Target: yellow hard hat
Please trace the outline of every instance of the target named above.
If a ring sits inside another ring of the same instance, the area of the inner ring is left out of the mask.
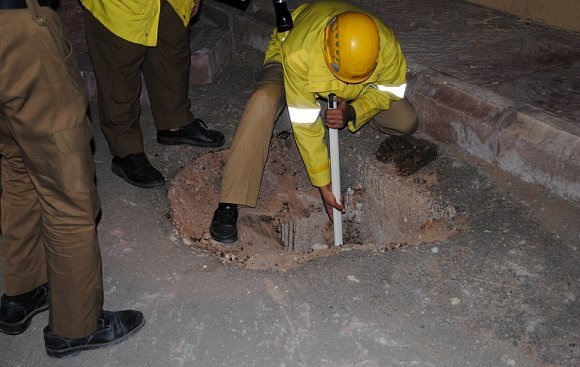
[[[376,67],[379,51],[379,45],[380,41],[378,29],[374,21],[369,15],[358,12],[345,12],[334,17],[330,20],[325,29],[325,60],[331,72],[339,79],[347,83],[355,84],[364,81],[372,74]]]

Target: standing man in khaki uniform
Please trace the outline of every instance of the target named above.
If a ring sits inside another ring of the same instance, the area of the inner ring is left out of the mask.
[[[15,336],[25,331],[36,313],[49,310],[49,322],[44,331],[45,347],[49,356],[62,357],[77,354],[81,351],[98,348],[117,343],[139,330],[145,322],[142,312],[130,310],[113,312],[102,310],[103,298],[101,259],[96,232],[96,219],[100,205],[94,182],[94,169],[90,147],[91,129],[86,115],[87,105],[83,82],[70,45],[63,37],[61,21],[50,6],[50,0],[0,0],[0,151],[2,166],[1,228],[0,261],[3,278],[4,293],[0,300],[0,332]]]
[[[195,118],[190,110],[190,101],[188,96],[189,84],[190,56],[189,27],[191,17],[199,10],[200,0],[147,0],[137,1],[115,0],[83,0],[85,29],[89,51],[97,83],[99,114],[101,126],[113,156],[112,171],[132,185],[145,188],[164,186],[164,176],[151,165],[144,152],[143,137],[139,122],[140,112],[141,72],[145,80],[157,133],[157,143],[169,145],[186,144],[205,147],[219,147],[226,141],[222,133],[208,128],[202,120]]]
[[[393,135],[408,135],[415,132],[418,125],[417,116],[413,108],[404,98],[406,83],[406,61],[393,32],[378,19],[351,4],[341,1],[316,1],[300,5],[292,14],[294,28],[284,32],[273,31],[265,57],[264,64],[255,89],[247,105],[236,132],[222,177],[219,205],[214,214],[210,228],[210,235],[219,242],[228,243],[237,241],[237,227],[238,205],[255,207],[275,121],[284,107],[288,107],[293,133],[312,185],[318,187],[327,212],[332,219],[332,209],[345,210],[343,204],[336,201],[332,193],[329,156],[325,140],[325,127],[340,129],[346,128],[354,133],[368,122],[379,131]],[[330,93],[335,93],[339,102],[338,109],[328,110],[321,107],[318,99],[326,99]]]

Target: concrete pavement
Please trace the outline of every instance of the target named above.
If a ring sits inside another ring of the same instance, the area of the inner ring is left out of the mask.
[[[580,234],[580,207],[541,185],[526,183],[485,160],[474,158],[473,153],[460,144],[440,144],[440,157],[426,168],[437,180],[430,189],[434,195],[458,208],[467,217],[467,224],[459,235],[441,242],[428,242],[391,251],[346,251],[287,272],[245,270],[180,241],[173,228],[165,190],[143,190],[128,185],[110,172],[110,154],[99,128],[95,103],[90,105],[95,137],[95,161],[103,211],[99,234],[103,256],[106,309],[137,308],[144,312],[148,323],[138,335],[115,347],[86,353],[69,360],[50,360],[43,351],[42,328],[47,324],[47,314],[36,316],[30,329],[18,336],[0,335],[0,366],[238,366],[372,366],[494,367],[499,366],[577,366],[580,362],[579,252]],[[226,133],[229,145],[264,54],[246,45],[250,39],[236,43],[228,63],[212,77],[212,83],[191,86],[194,114]],[[459,91],[473,90],[509,105],[514,100],[465,82],[450,82],[443,73],[432,76],[412,61],[410,65],[417,74],[412,96],[430,113],[451,116],[448,100],[455,101]],[[208,151],[202,148],[157,146],[150,112],[144,108],[142,119],[147,154],[169,179],[180,169]],[[368,158],[383,139],[367,127],[357,135],[343,134],[344,145],[352,149],[354,158]],[[459,116],[493,116],[485,106],[475,110],[472,97],[461,100],[465,109],[453,112]],[[466,127],[448,135],[472,142],[482,141]],[[489,122],[488,141],[498,141],[499,128]],[[204,12],[222,11],[221,5],[204,0]],[[359,1],[380,11],[389,1]],[[231,20],[238,23],[242,18],[259,27],[248,15],[237,14]],[[255,8],[252,15],[269,17],[268,8]],[[499,148],[487,150],[468,145],[495,155]],[[506,113],[496,115],[505,117],[514,111],[507,107]],[[255,40],[261,40],[255,33],[245,32]],[[211,213],[192,213],[192,216],[207,216]],[[426,128],[420,135],[430,137]],[[456,125],[442,121],[449,128]]]

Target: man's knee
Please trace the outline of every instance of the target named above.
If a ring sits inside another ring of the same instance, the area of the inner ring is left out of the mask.
[[[261,85],[257,85],[252,94],[251,98],[251,105],[256,105],[257,104],[263,106],[277,106],[284,103],[284,92],[283,87],[275,84],[263,84]]]
[[[410,116],[410,118],[402,124],[401,125],[400,130],[400,134],[404,136],[412,135],[413,134],[417,131],[419,123],[417,115],[415,114],[414,116]]]
[[[417,114],[411,104],[405,99],[393,102],[388,110],[383,111],[376,115],[372,122],[372,126],[381,132],[393,135],[400,135],[405,136],[413,134],[417,131],[419,123]]]
[[[411,135],[417,131],[419,123],[417,115],[406,115],[404,116],[399,116],[395,121],[380,119],[382,118],[376,118],[371,121],[371,126],[375,129],[383,133],[391,135],[402,136],[406,136]]]

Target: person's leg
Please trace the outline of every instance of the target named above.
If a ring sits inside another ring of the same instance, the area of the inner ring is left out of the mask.
[[[129,42],[115,35],[99,22],[87,9],[83,8],[85,28],[87,43],[97,83],[99,118],[102,129],[113,157],[111,168],[114,173],[134,186],[145,188],[151,188],[163,186],[165,182],[163,175],[151,165],[144,152],[144,146],[142,133],[139,122],[141,109],[140,103],[141,81],[141,66],[147,54],[148,47]]]
[[[277,119],[285,105],[285,97],[282,66],[278,63],[270,63],[263,67],[255,89],[248,102],[237,129],[222,176],[219,205],[214,214],[210,227],[210,234],[217,241],[224,243],[230,243],[237,241],[237,204],[256,207],[260,186],[268,154],[270,142],[274,125]]]
[[[389,109],[381,112],[374,117],[370,122],[371,126],[381,132],[391,135],[410,135],[416,132],[418,125],[418,118],[414,109],[407,99],[400,99],[402,100],[392,102]]]
[[[102,304],[102,285],[100,255],[95,233],[95,217],[99,210],[99,204],[94,185],[94,171],[89,143],[91,138],[90,126],[86,116],[87,103],[83,83],[70,45],[64,41],[58,16],[49,8],[39,9],[36,3],[29,1],[35,8],[17,12],[6,19],[12,30],[4,35],[2,45],[12,51],[2,65],[10,68],[10,78],[0,81],[0,100],[5,101],[1,108],[3,123],[1,153],[4,157],[4,194],[1,202],[4,207],[2,246],[10,252],[10,258],[2,262],[10,264],[6,269],[9,281],[5,285],[8,292],[19,293],[48,280],[50,292],[49,328],[55,332],[68,337],[85,336],[95,331]],[[13,274],[23,279],[14,284]],[[36,248],[31,253],[25,254],[32,247]]]
[[[0,116],[0,149],[5,156],[1,161],[3,166],[2,185],[7,188],[2,197],[0,206],[5,206],[5,214],[1,219],[2,227],[7,229],[0,244],[0,262],[3,274],[4,293],[0,299],[0,332],[11,335],[16,335],[26,331],[36,314],[48,310],[48,294],[45,247],[42,235],[42,212],[38,200],[38,196],[20,156],[20,152],[9,130],[8,121]]]
[[[19,150],[15,144],[10,144],[10,134],[5,128],[7,121],[2,121],[2,129],[0,129],[0,139],[3,151],[6,156],[2,161],[3,181],[2,185],[6,187],[1,200],[5,214],[2,218],[2,227],[7,229],[3,236],[0,249],[0,260],[2,265],[4,290],[7,296],[17,296],[28,292],[47,282],[46,263],[44,244],[42,236],[42,212],[38,199],[38,195],[31,181],[27,170],[20,157]]]
[[[221,132],[210,129],[201,119],[195,119],[190,109],[191,105],[189,97],[189,81],[191,57],[190,42],[190,27],[185,27],[182,21],[172,7],[166,0],[162,0],[158,31],[158,39],[157,46],[149,48],[142,67],[155,124],[157,129],[157,142],[161,144],[170,145],[186,144],[207,147],[217,147],[225,144],[225,137]]]
[[[102,310],[103,296],[100,252],[96,235],[95,220],[100,208],[94,181],[94,170],[90,146],[91,130],[86,114],[87,104],[83,82],[70,44],[63,37],[61,23],[56,13],[48,7],[40,8],[36,0],[26,0],[28,8],[17,11],[0,12],[0,32],[5,35],[0,44],[0,54],[8,56],[3,59],[2,69],[8,71],[0,81],[0,116],[3,123],[0,132],[0,153],[3,157],[5,192],[1,202],[5,209],[16,210],[21,200],[30,212],[13,216],[19,218],[31,213],[31,221],[3,218],[5,235],[2,245],[12,259],[2,258],[3,262],[9,264],[5,270],[27,278],[31,275],[22,273],[31,264],[35,264],[30,272],[36,275],[44,269],[46,273],[16,284],[36,284],[48,278],[48,286],[42,285],[34,290],[15,296],[3,295],[0,304],[0,331],[20,331],[28,326],[27,319],[42,303],[50,289],[49,325],[44,329],[45,347],[48,354],[55,357],[74,355],[83,350],[101,348],[123,340],[144,325],[143,313],[133,310],[110,312]],[[31,242],[44,245],[44,251],[37,249],[28,254],[24,253]],[[39,259],[28,259],[28,256],[43,256],[47,259],[42,265]],[[32,227],[29,240],[21,235]],[[22,269],[15,269],[13,259],[22,264]],[[26,314],[23,320],[13,316],[18,312]],[[8,290],[14,286],[5,284]]]
[[[268,154],[273,128],[277,119],[285,105],[285,98],[282,66],[278,63],[271,63],[264,66],[260,75],[255,89],[246,105],[245,109],[238,126],[230,150],[227,162],[222,175],[219,202],[224,203],[239,204],[252,207],[256,206],[261,181]]]
[[[195,119],[190,109],[191,103],[189,97],[189,74],[191,59],[189,27],[185,27],[178,15],[166,0],[161,0],[161,6],[158,33],[157,46],[149,48],[142,67],[152,112],[157,130],[162,130],[183,127],[191,123]]]
[[[144,149],[143,138],[139,122],[141,110],[139,97],[141,90],[141,66],[147,52],[147,47],[129,42],[115,35],[96,19],[87,9],[83,8],[86,39],[97,86],[99,118],[102,130],[107,141],[112,154],[117,157],[125,157],[131,154],[142,153]]]

